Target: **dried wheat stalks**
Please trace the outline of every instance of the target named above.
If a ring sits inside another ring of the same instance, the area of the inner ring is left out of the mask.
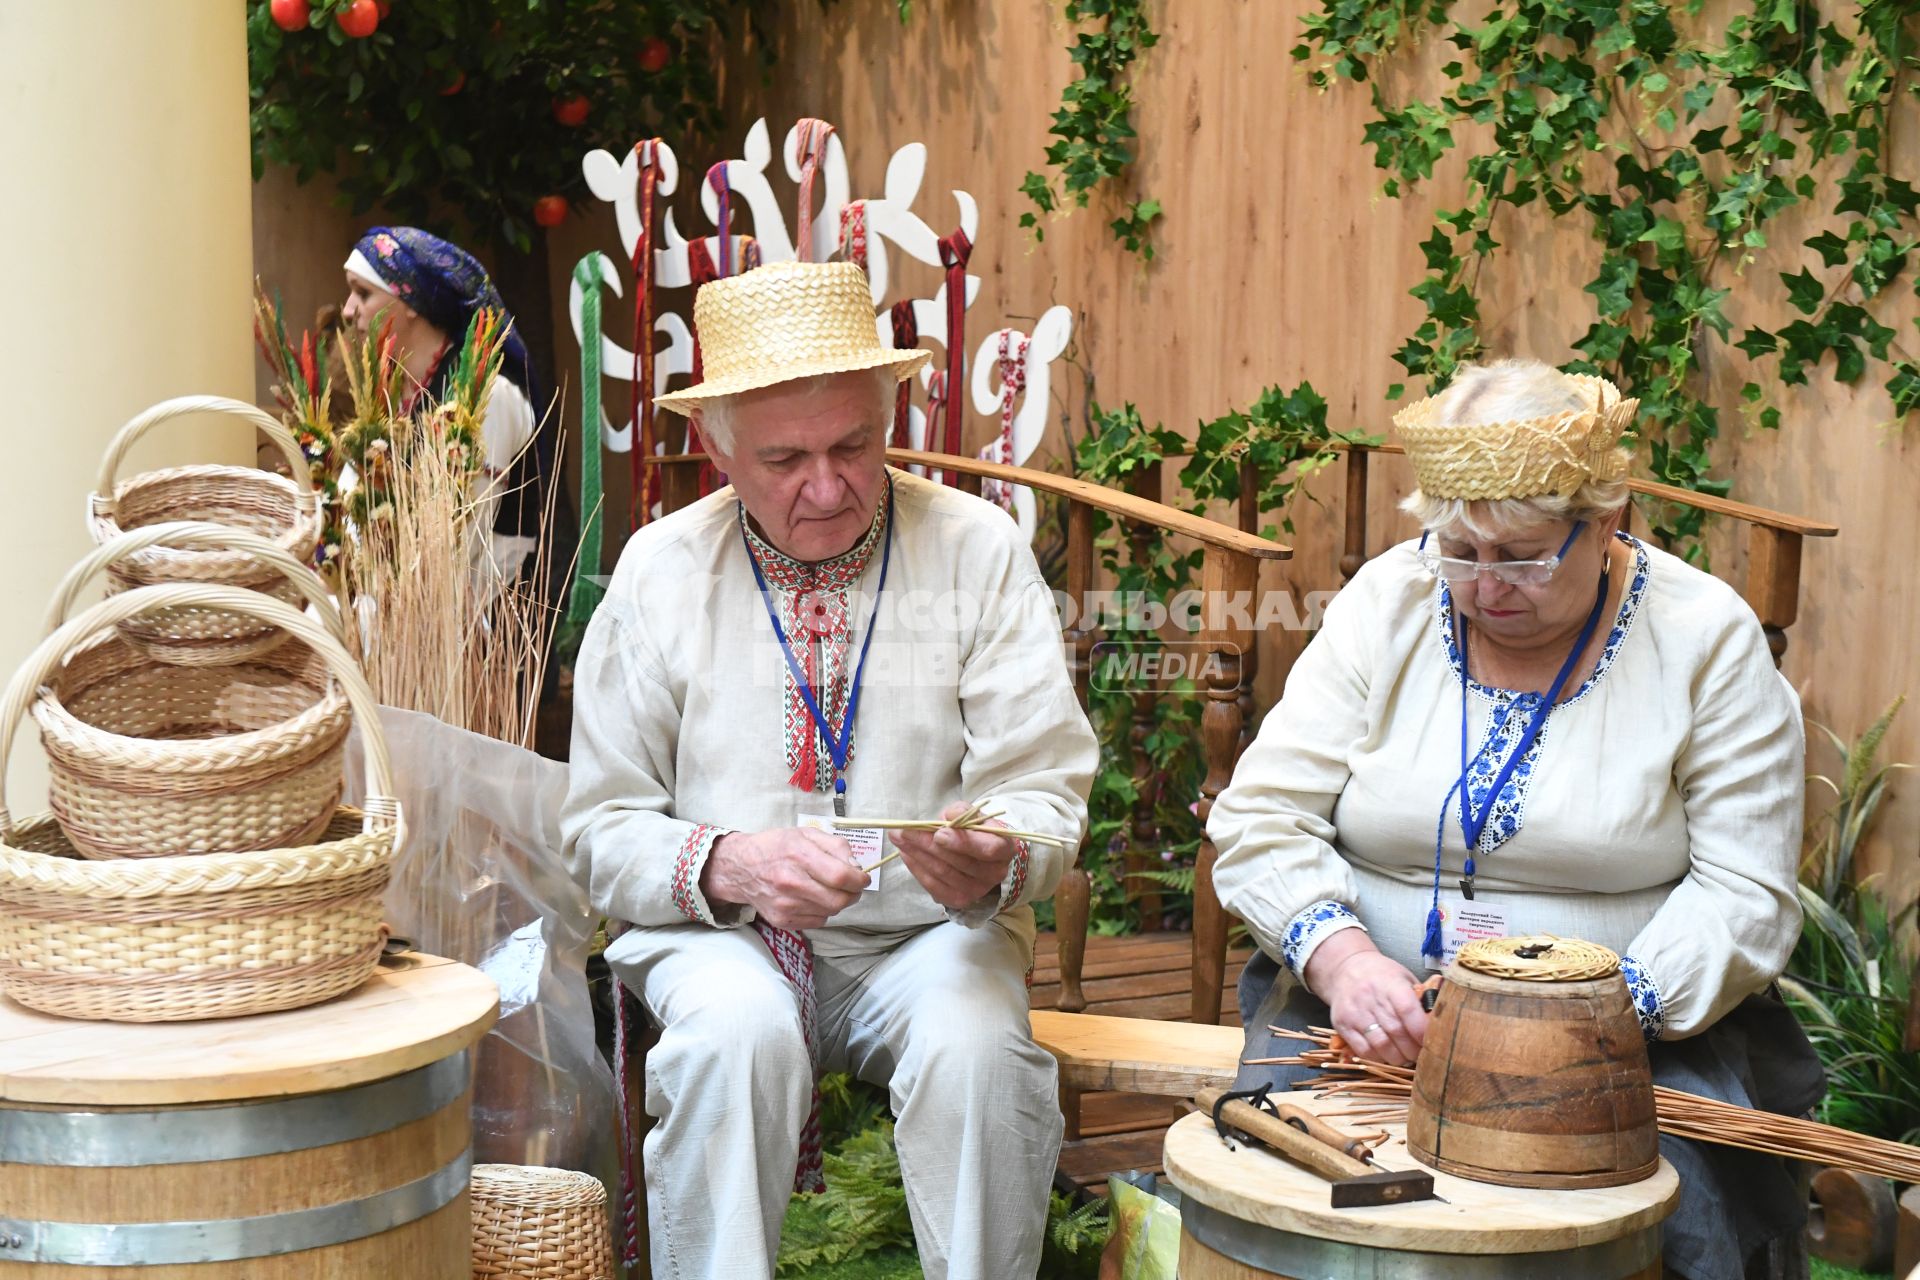
[[[1920,1181],[1920,1147],[1868,1136],[1821,1123],[1760,1111],[1662,1086],[1653,1087],[1660,1131],[1672,1136],[1807,1161],[1908,1182]],[[1404,1123],[1415,1069],[1354,1057],[1334,1031],[1315,1027],[1304,1033],[1270,1026],[1275,1034],[1309,1042],[1313,1046],[1292,1057],[1246,1060],[1249,1065],[1302,1065],[1320,1068],[1324,1074],[1305,1083],[1321,1095],[1350,1100],[1356,1109],[1339,1113]]]

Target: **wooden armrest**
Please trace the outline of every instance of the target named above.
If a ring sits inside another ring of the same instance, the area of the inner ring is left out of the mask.
[[[1240,1028],[1036,1010],[1029,1014],[1034,1041],[1057,1058],[1062,1086],[1085,1091],[1107,1090],[1159,1096],[1190,1097],[1203,1088],[1228,1086],[1235,1078],[1244,1041]]]
[[[887,460],[898,467],[912,465],[1003,481],[1058,495],[1124,520],[1141,522],[1197,540],[1203,544],[1261,559],[1286,559],[1292,557],[1291,547],[1173,507],[1093,483],[1038,470],[1011,466],[947,454],[888,449]],[[643,461],[646,466],[691,466],[707,460],[704,454],[661,455]]]
[[[1746,523],[1811,537],[1834,537],[1839,532],[1836,525],[1804,518],[1648,480],[1630,478],[1628,482],[1632,492],[1740,520]],[[1384,454],[1404,454],[1404,449],[1397,445],[1349,445],[1342,443],[1334,446],[1341,449],[1362,450]]]

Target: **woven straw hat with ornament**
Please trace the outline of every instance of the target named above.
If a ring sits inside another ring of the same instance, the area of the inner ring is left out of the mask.
[[[1617,481],[1626,475],[1629,458],[1619,441],[1637,413],[1638,399],[1623,398],[1615,385],[1601,377],[1561,374],[1579,405],[1541,417],[1515,421],[1438,422],[1445,392],[1410,405],[1393,418],[1424,497],[1473,501],[1573,495],[1586,483]]]
[[[808,377],[885,368],[904,381],[931,359],[928,351],[895,349],[880,343],[867,275],[854,263],[771,263],[745,273],[704,285],[695,298],[695,320],[702,350],[703,382],[655,398],[655,405],[687,414],[714,400]]]

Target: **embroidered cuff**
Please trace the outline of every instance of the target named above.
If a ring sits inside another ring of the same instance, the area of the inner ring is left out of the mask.
[[[675,908],[690,922],[718,928],[738,923],[737,911],[729,909],[725,920],[718,919],[699,888],[701,874],[715,842],[721,837],[730,833],[729,829],[709,824],[696,824],[683,842],[676,856],[671,882],[671,896]]]
[[[1356,927],[1364,929],[1364,925],[1348,907],[1336,901],[1324,900],[1312,904],[1298,913],[1288,925],[1282,938],[1282,952],[1279,958],[1296,977],[1304,982],[1304,968],[1312,953],[1323,940],[1342,929]]]
[[[978,928],[994,917],[1019,904],[1029,875],[1031,859],[1031,848],[1026,840],[1016,839],[1015,851],[997,895],[984,897],[978,902],[963,909],[946,908],[946,912],[950,920],[969,928]]]
[[[1664,1010],[1659,988],[1649,972],[1634,957],[1623,955],[1620,959],[1621,972],[1626,982],[1629,994],[1646,1038],[1650,1042],[1659,1038],[1664,1027]]]

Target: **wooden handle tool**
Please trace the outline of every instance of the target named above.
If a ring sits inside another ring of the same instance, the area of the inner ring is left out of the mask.
[[[1286,1120],[1236,1098],[1220,1105],[1224,1090],[1213,1088],[1198,1092],[1194,1103],[1211,1117],[1219,1105],[1219,1120],[1331,1183],[1331,1207],[1361,1207],[1435,1198],[1433,1176],[1423,1170],[1384,1171],[1310,1135]],[[1346,1137],[1312,1116],[1315,1124],[1342,1139]],[[1278,1104],[1305,1115],[1311,1114],[1289,1104]]]
[[[1373,1148],[1361,1137],[1343,1132],[1309,1111],[1290,1103],[1275,1103],[1274,1114],[1291,1126],[1301,1131],[1314,1140],[1363,1163],[1371,1163]]]

